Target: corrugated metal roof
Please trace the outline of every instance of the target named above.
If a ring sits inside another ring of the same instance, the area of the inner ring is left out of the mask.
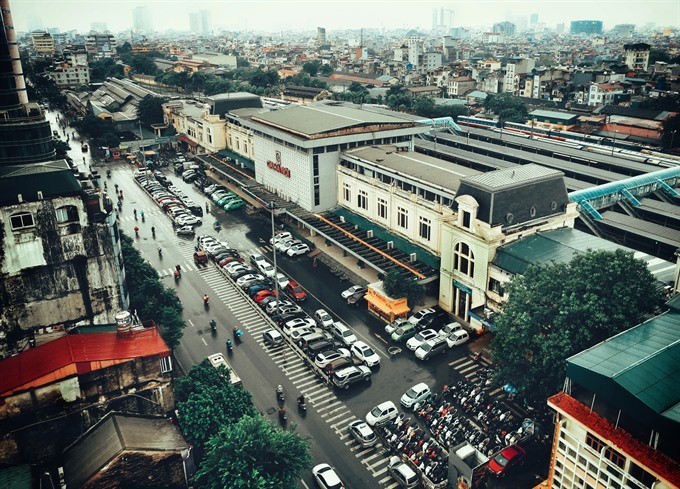
[[[25,201],[33,201],[38,200],[38,191],[42,192],[43,198],[49,198],[57,196],[63,196],[76,195],[82,192],[81,184],[76,178],[73,171],[65,160],[56,160],[28,165],[13,165],[0,167],[0,204],[14,204],[18,202],[18,194],[21,194]]]
[[[680,423],[680,314],[671,311],[638,325],[568,359],[568,376],[574,365],[585,370],[585,375],[594,374],[600,375],[635,397],[658,414]]]
[[[577,114],[561,112],[554,111],[542,110],[538,109],[531,112],[529,116],[547,117],[548,118],[566,120],[571,120],[579,116]]]
[[[473,176],[465,177],[464,181],[476,184],[475,186],[481,186],[495,190],[507,187],[515,187],[520,183],[540,180],[550,176],[561,175],[561,171],[534,164],[527,164],[512,168],[483,173]]]
[[[319,104],[315,105],[300,106],[292,105],[283,109],[252,116],[253,120],[277,127],[306,135],[311,135],[368,125],[401,125],[410,127],[414,124],[401,118],[388,115],[378,114],[374,112],[344,105]]]
[[[602,214],[604,224],[608,224],[620,229],[628,231],[660,241],[673,246],[680,247],[680,231],[658,224],[650,222],[631,216],[613,211],[607,211]]]
[[[496,266],[512,274],[522,275],[531,264],[568,263],[576,255],[590,250],[607,251],[613,251],[619,249],[634,251],[615,243],[572,228],[564,228],[535,234],[498,248],[492,263]],[[671,263],[641,252],[635,252],[634,257],[646,263],[651,273],[659,282],[666,282],[672,279],[675,266]]]
[[[130,337],[119,337],[116,332],[68,335],[24,352],[16,356],[0,361],[0,372],[4,372],[0,379],[0,395],[6,395],[23,390],[25,386],[31,386],[48,384],[69,375],[71,370],[64,368],[75,363],[77,369],[83,367],[90,368],[89,362],[124,360],[157,355],[163,357],[169,356],[170,351],[155,327],[141,331],[135,331]]]

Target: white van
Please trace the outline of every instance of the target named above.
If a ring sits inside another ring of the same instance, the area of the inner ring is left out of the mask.
[[[207,357],[213,367],[218,368],[223,367],[229,370],[230,376],[230,382],[235,386],[242,386],[242,381],[235,371],[231,368],[226,359],[222,353],[217,353]]]

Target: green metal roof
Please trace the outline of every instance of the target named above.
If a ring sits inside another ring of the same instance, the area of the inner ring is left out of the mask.
[[[635,413],[642,419],[649,416],[662,417],[675,423],[680,423],[680,314],[672,310],[645,322],[567,359],[567,375],[581,385],[604,397],[608,403]],[[651,424],[657,424],[650,418]]]
[[[18,195],[21,194],[24,201],[33,201],[38,200],[38,191],[42,192],[43,198],[58,196],[75,195],[82,192],[82,188],[66,160],[56,160],[47,162],[22,165],[12,165],[0,167],[0,204],[18,204]]]
[[[31,469],[29,465],[22,465],[20,466],[16,466],[10,467],[0,470],[0,487],[19,489],[30,489],[33,487],[31,477]]]
[[[531,264],[569,263],[575,255],[591,250],[610,251],[621,249],[629,251],[635,251],[598,237],[572,228],[562,228],[532,235],[498,248],[492,263],[496,266],[512,274],[523,275]],[[649,270],[659,282],[667,282],[673,278],[674,264],[640,252],[635,252],[634,257],[646,262]]]

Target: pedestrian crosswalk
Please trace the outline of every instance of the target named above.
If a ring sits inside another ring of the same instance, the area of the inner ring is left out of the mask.
[[[285,345],[272,347],[264,342],[262,334],[273,326],[269,318],[251,301],[215,266],[208,266],[198,271],[213,294],[231,311],[238,323],[267,353],[276,367],[280,369],[301,394],[304,394],[310,408],[316,411],[333,432],[337,434],[347,448],[366,468],[375,479],[380,487],[391,489],[398,487],[397,483],[387,472],[388,457],[386,449],[380,444],[365,449],[353,438],[348,433],[347,427],[349,423],[358,419],[344,403],[338,399],[332,388],[310,368],[305,363],[295,352]]]

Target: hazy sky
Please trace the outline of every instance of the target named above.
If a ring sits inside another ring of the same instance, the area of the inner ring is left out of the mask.
[[[16,30],[27,31],[31,17],[38,18],[44,27],[57,27],[63,30],[89,31],[91,22],[105,22],[111,31],[120,31],[132,27],[132,10],[138,6],[147,6],[156,30],[172,29],[189,30],[189,12],[204,9],[211,11],[212,28],[221,27],[237,30],[254,30],[271,31],[313,29],[323,25],[331,37],[333,29],[346,29],[367,27],[384,28],[419,28],[430,29],[432,25],[432,9],[442,7],[454,11],[454,26],[489,26],[496,22],[538,13],[540,21],[553,28],[557,23],[588,19],[603,20],[606,29],[616,24],[631,23],[641,26],[651,22],[658,26],[680,27],[680,0],[531,0],[521,1],[499,0],[459,0],[449,1],[385,0],[374,1],[358,0],[298,0],[294,1],[274,0],[217,0],[207,1],[177,0],[10,0]]]

